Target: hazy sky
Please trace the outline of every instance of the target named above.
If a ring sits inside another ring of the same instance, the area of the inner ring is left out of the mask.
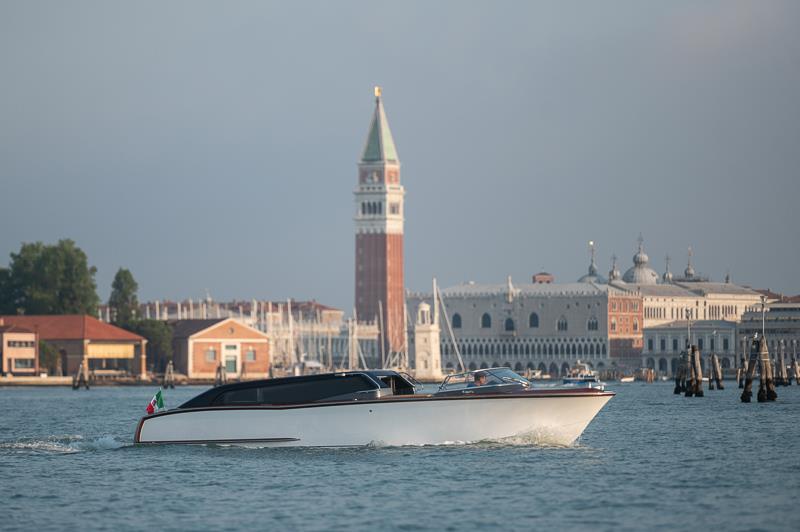
[[[401,161],[406,194],[406,286],[425,290],[435,274],[445,286],[465,281],[502,282],[508,274],[522,283],[543,268],[570,282],[587,270],[587,240],[597,241],[600,271],[608,272],[612,252],[627,269],[641,231],[652,265],[661,273],[666,253],[673,255],[673,271],[683,271],[688,244],[694,247],[696,269],[721,281],[729,268],[735,282],[799,293],[800,235],[797,210],[800,183],[800,1],[437,2],[50,2],[1,0],[0,7],[0,264],[24,242],[74,238],[98,269],[99,295],[107,299],[113,274],[121,266],[133,270],[143,299],[199,297],[208,289],[215,298],[312,298],[350,310],[353,304],[353,195],[357,166],[373,107],[372,85],[380,84]]]

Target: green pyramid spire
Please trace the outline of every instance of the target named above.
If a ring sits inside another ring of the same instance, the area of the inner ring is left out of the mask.
[[[376,105],[362,158],[362,162],[390,162],[395,163],[399,162],[397,152],[391,132],[388,123],[382,101],[380,87],[375,87]]]

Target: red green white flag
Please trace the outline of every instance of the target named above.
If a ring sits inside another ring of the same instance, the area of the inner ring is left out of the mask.
[[[164,409],[164,403],[163,398],[162,391],[160,388],[157,393],[153,397],[148,405],[147,404],[146,410],[148,414],[152,414],[161,410]]]

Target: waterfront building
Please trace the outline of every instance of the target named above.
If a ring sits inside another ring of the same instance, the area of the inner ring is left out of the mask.
[[[414,375],[417,380],[440,382],[443,376],[440,340],[440,330],[438,306],[435,296],[433,302],[433,307],[424,301],[420,302],[417,308],[417,315],[414,327],[414,331],[411,342],[414,354]]]
[[[141,336],[86,315],[10,315],[1,317],[6,324],[16,326],[37,332],[39,338],[59,352],[62,371],[65,375],[74,375],[82,362],[95,377],[108,377],[131,376],[142,378],[146,377],[146,339]]]
[[[382,350],[387,353],[405,352],[406,329],[404,302],[403,244],[404,221],[404,189],[400,181],[400,162],[383,105],[380,88],[376,87],[374,112],[358,169],[358,184],[354,192],[355,201],[355,304],[357,319],[377,322],[383,333]]]
[[[221,363],[229,378],[265,378],[269,376],[270,360],[269,339],[268,335],[233,318],[222,319],[199,319],[179,320],[171,323],[173,332],[172,342],[174,367],[176,372],[185,374],[191,379],[213,379]]]
[[[157,300],[140,304],[139,316],[170,322],[185,320],[218,320],[230,318],[267,334],[270,344],[270,366],[274,374],[284,374],[292,371],[295,365],[316,362],[327,368],[363,367],[362,358],[368,367],[382,367],[378,325],[375,321],[363,321],[345,320],[342,310],[313,301],[298,301],[290,299],[282,302],[254,299],[248,300],[216,301],[208,295],[202,299],[187,299],[179,301]],[[111,320],[111,310],[104,305],[99,314],[103,319]],[[166,361],[155,361],[154,367],[161,371]]]
[[[442,309],[451,327],[466,369],[507,366],[517,371],[538,370],[555,376],[564,374],[579,360],[598,370],[639,366],[643,339],[642,297],[628,290],[591,282],[555,284],[552,278],[545,282],[515,285],[509,276],[505,284],[483,284],[469,283],[440,290],[445,305]],[[445,331],[439,341],[444,371],[455,371],[460,368],[452,340]],[[415,315],[423,302],[432,300],[431,294],[411,293],[407,296],[409,313]]]
[[[764,312],[763,319],[764,333],[767,340],[770,354],[773,358],[783,350],[787,363],[800,352],[800,297],[788,298],[781,298],[772,303],[767,303]],[[761,306],[757,305],[749,309],[743,316],[737,331],[739,353],[749,353],[748,339],[752,338],[756,333],[761,334],[762,330],[762,315]]]
[[[653,369],[663,376],[674,376],[677,370],[681,353],[686,351],[687,344],[697,345],[701,352],[702,366],[706,368],[706,359],[713,353],[719,357],[722,370],[736,368],[737,360],[737,324],[729,320],[706,320],[692,321],[690,330],[686,320],[678,320],[644,328],[644,346],[642,354],[641,367]]]
[[[21,375],[35,375],[39,373],[38,354],[38,334],[34,331],[14,324],[6,324],[4,319],[0,317],[0,375]]]
[[[725,282],[712,282],[707,278],[696,274],[692,262],[692,253],[690,248],[687,266],[682,277],[674,277],[670,271],[668,258],[665,273],[660,277],[649,265],[649,258],[644,249],[644,242],[640,235],[638,250],[633,257],[633,266],[620,276],[616,264],[616,257],[609,276],[609,284],[617,288],[637,293],[641,296],[644,308],[644,327],[648,328],[666,324],[679,320],[721,320],[738,322],[747,309],[760,302],[760,294],[752,289],[732,283],[727,275]]]

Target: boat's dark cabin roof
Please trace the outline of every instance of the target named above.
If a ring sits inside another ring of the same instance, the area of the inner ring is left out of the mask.
[[[197,408],[215,406],[243,406],[300,404],[324,401],[341,401],[376,398],[391,395],[409,395],[415,392],[414,386],[410,380],[398,372],[387,370],[364,370],[332,373],[241,382],[219,386],[204,392],[183,404],[179,408]]]

